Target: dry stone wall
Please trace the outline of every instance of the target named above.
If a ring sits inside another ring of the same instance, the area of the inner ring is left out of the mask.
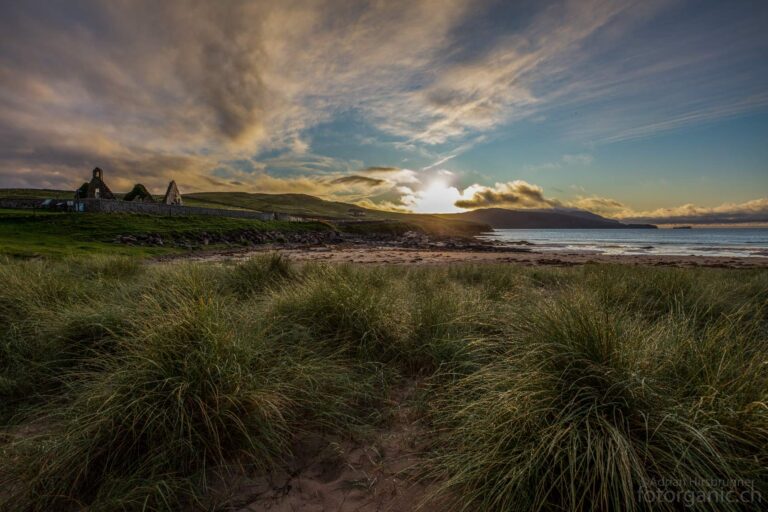
[[[83,210],[89,212],[114,213],[138,213],[165,216],[209,216],[243,218],[253,219],[265,221],[275,220],[288,221],[303,221],[308,219],[283,213],[249,211],[173,205],[169,205],[158,203],[146,203],[129,201],[96,199],[83,199],[79,201],[83,206]],[[40,208],[44,199],[28,199],[0,198],[0,208]]]
[[[0,198],[0,208],[15,209],[24,209],[39,208],[44,199],[22,198]]]
[[[304,220],[303,218],[285,214],[269,212],[259,212],[243,210],[233,210],[212,208],[171,205],[156,203],[126,202],[128,201],[87,199],[83,201],[86,211],[91,212],[116,213],[116,212],[141,213],[166,216],[210,216],[244,218],[255,219],[265,221],[273,220],[296,221]]]

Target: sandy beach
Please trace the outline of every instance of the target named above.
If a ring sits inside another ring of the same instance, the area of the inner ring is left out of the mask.
[[[371,265],[439,265],[465,263],[510,263],[532,266],[542,265],[557,266],[572,266],[596,263],[605,263],[652,266],[730,268],[768,268],[768,257],[686,256],[638,255],[615,255],[587,253],[522,250],[517,248],[491,251],[438,249],[430,248],[409,248],[370,244],[341,244],[313,247],[301,246],[267,245],[258,248],[239,249],[191,254],[181,259],[196,261],[222,261],[246,259],[256,254],[277,251],[296,261],[310,261],[334,263],[353,263]],[[174,257],[163,257],[161,260],[178,259]]]

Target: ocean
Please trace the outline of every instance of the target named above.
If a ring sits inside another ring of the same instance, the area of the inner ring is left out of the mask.
[[[526,242],[532,244],[532,248],[537,251],[592,253],[598,254],[726,256],[731,257],[768,257],[768,228],[695,228],[691,229],[498,229],[480,238],[515,244]]]

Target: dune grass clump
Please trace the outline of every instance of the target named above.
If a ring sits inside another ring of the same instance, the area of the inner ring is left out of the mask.
[[[768,305],[768,274],[763,271],[742,271],[738,272],[707,269],[651,268],[637,268],[630,271],[618,265],[603,265],[593,267],[586,271],[581,286],[586,286],[595,293],[606,307],[616,306],[635,309],[651,320],[656,320],[676,311],[681,311],[703,324],[746,307],[752,308],[754,314],[761,314],[766,319],[764,306]]]
[[[116,503],[127,509],[176,509],[204,494],[206,476],[219,466],[240,462],[262,472],[286,455],[293,435],[315,428],[342,427],[354,421],[360,402],[372,399],[371,380],[328,358],[322,358],[307,350],[290,350],[265,335],[227,299],[150,298],[142,298],[143,315],[132,319],[129,333],[121,338],[117,350],[90,363],[95,367],[70,375],[71,403],[39,411],[35,421],[47,425],[42,434],[21,439],[10,448],[15,466],[5,484],[13,492],[5,504],[11,510],[74,510],[86,506],[99,510]]]
[[[334,350],[340,349],[365,360],[386,361],[400,358],[407,352],[412,339],[411,309],[405,283],[396,277],[392,270],[378,269],[362,270],[347,266],[321,266],[309,268],[300,282],[289,284],[277,291],[270,297],[267,313],[281,322],[290,322],[305,328],[319,344]]]
[[[22,333],[34,323],[34,317],[37,312],[56,308],[80,297],[84,290],[76,277],[66,272],[61,272],[59,266],[52,266],[40,261],[17,262],[0,261],[0,331],[7,336],[17,333]]]
[[[407,373],[427,375],[446,363],[462,364],[474,339],[479,339],[496,329],[496,311],[499,305],[488,297],[488,290],[482,285],[466,286],[452,279],[451,274],[439,269],[413,269],[383,268],[363,269],[346,266],[308,266],[300,278],[282,286],[266,297],[266,313],[281,322],[301,326],[318,345],[344,350],[349,354],[367,361],[390,362]]]
[[[143,270],[138,262],[124,258],[99,256],[88,259],[73,259],[57,263],[37,261],[10,262],[0,268],[0,418],[9,419],[29,404],[47,400],[62,393],[64,383],[63,375],[73,368],[84,365],[100,351],[109,349],[116,335],[124,332],[137,298],[138,283],[142,281],[138,276]]]
[[[514,318],[514,327],[493,347],[501,356],[447,388],[437,403],[436,418],[445,435],[439,442],[447,448],[435,457],[435,474],[461,503],[462,510],[676,510],[682,502],[643,502],[644,497],[659,489],[659,482],[680,482],[681,491],[695,492],[702,482],[726,482],[724,491],[748,491],[751,484],[763,495],[767,494],[765,456],[768,439],[766,344],[718,323],[702,334],[691,327],[674,323],[650,324],[632,313],[605,309],[587,293],[572,292],[557,299],[526,308]],[[732,336],[732,347],[711,351],[724,333]],[[743,503],[717,503],[713,510],[739,510]],[[747,349],[745,354],[733,348]]]
[[[15,413],[20,402],[28,400],[32,394],[45,388],[56,375],[64,360],[72,357],[57,335],[51,335],[47,329],[49,320],[65,311],[72,311],[86,296],[86,290],[78,279],[60,268],[37,261],[14,263],[7,261],[0,265],[0,418],[7,418]]]
[[[72,257],[65,260],[64,263],[70,270],[84,280],[104,279],[119,280],[123,280],[134,277],[142,271],[143,267],[139,259],[126,256],[115,256],[95,255],[87,258],[77,257]]]
[[[292,263],[284,256],[278,253],[272,253],[265,255],[254,256],[241,263],[236,264],[228,275],[229,286],[239,295],[245,297],[262,292],[271,287],[275,287],[297,276],[297,272]]]
[[[128,328],[126,308],[116,304],[86,302],[40,313],[34,328],[24,336],[13,336],[5,340],[2,350],[3,354],[2,383],[0,394],[2,398],[1,414],[10,416],[31,404],[44,402],[64,392],[66,387],[66,375],[72,370],[89,365],[90,360],[114,349],[116,338]]]
[[[102,360],[100,370],[82,378],[83,382],[76,387],[73,403],[47,417],[54,427],[32,446],[25,440],[18,448],[27,470],[16,484],[20,489],[19,503],[29,504],[32,509],[72,508],[95,499],[104,485],[115,479],[136,480],[163,480],[165,475],[193,474],[221,461],[226,453],[241,450],[266,463],[285,448],[287,429],[282,412],[288,401],[274,384],[264,384],[264,371],[255,359],[256,353],[243,346],[223,320],[223,303],[202,302],[181,305],[158,326],[137,321],[135,336],[123,341],[121,354]],[[171,495],[164,495],[163,500],[176,499]]]
[[[415,271],[406,275],[412,310],[412,341],[405,359],[405,365],[411,371],[428,377],[444,365],[457,371],[474,363],[473,351],[476,346],[499,331],[500,312],[508,306],[515,287],[510,285],[507,298],[502,303],[490,297],[498,297],[499,288],[488,288],[485,282],[473,280],[473,285],[467,286],[462,279],[456,280],[454,270],[432,269],[426,272]],[[469,270],[463,277],[475,272]]]

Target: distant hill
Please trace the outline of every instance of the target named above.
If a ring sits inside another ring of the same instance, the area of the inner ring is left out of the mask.
[[[448,218],[437,215],[393,212],[360,207],[354,204],[327,200],[305,194],[275,194],[232,192],[203,192],[183,195],[185,204],[229,208],[238,208],[278,212],[322,219],[354,222],[361,225],[377,222],[387,224],[386,230],[401,231],[405,229],[419,229],[436,234],[455,235],[473,235],[491,229],[487,224],[466,219]],[[393,221],[400,226],[395,226],[389,221]],[[352,213],[356,211],[358,215]]]
[[[183,194],[183,199],[191,205],[204,204],[208,206],[234,207],[262,211],[271,211],[298,215],[341,219],[348,218],[356,218],[350,213],[350,209],[365,211],[365,216],[377,219],[393,219],[403,214],[361,208],[349,203],[329,201],[310,195],[290,193],[286,194],[276,194],[233,192],[204,192],[198,193]]]
[[[454,214],[444,214],[439,216],[448,219],[457,219],[486,224],[496,229],[610,229],[643,228],[655,229],[656,226],[649,224],[625,224],[613,219],[609,219],[593,213],[582,210],[554,209],[540,210],[489,208]]]

